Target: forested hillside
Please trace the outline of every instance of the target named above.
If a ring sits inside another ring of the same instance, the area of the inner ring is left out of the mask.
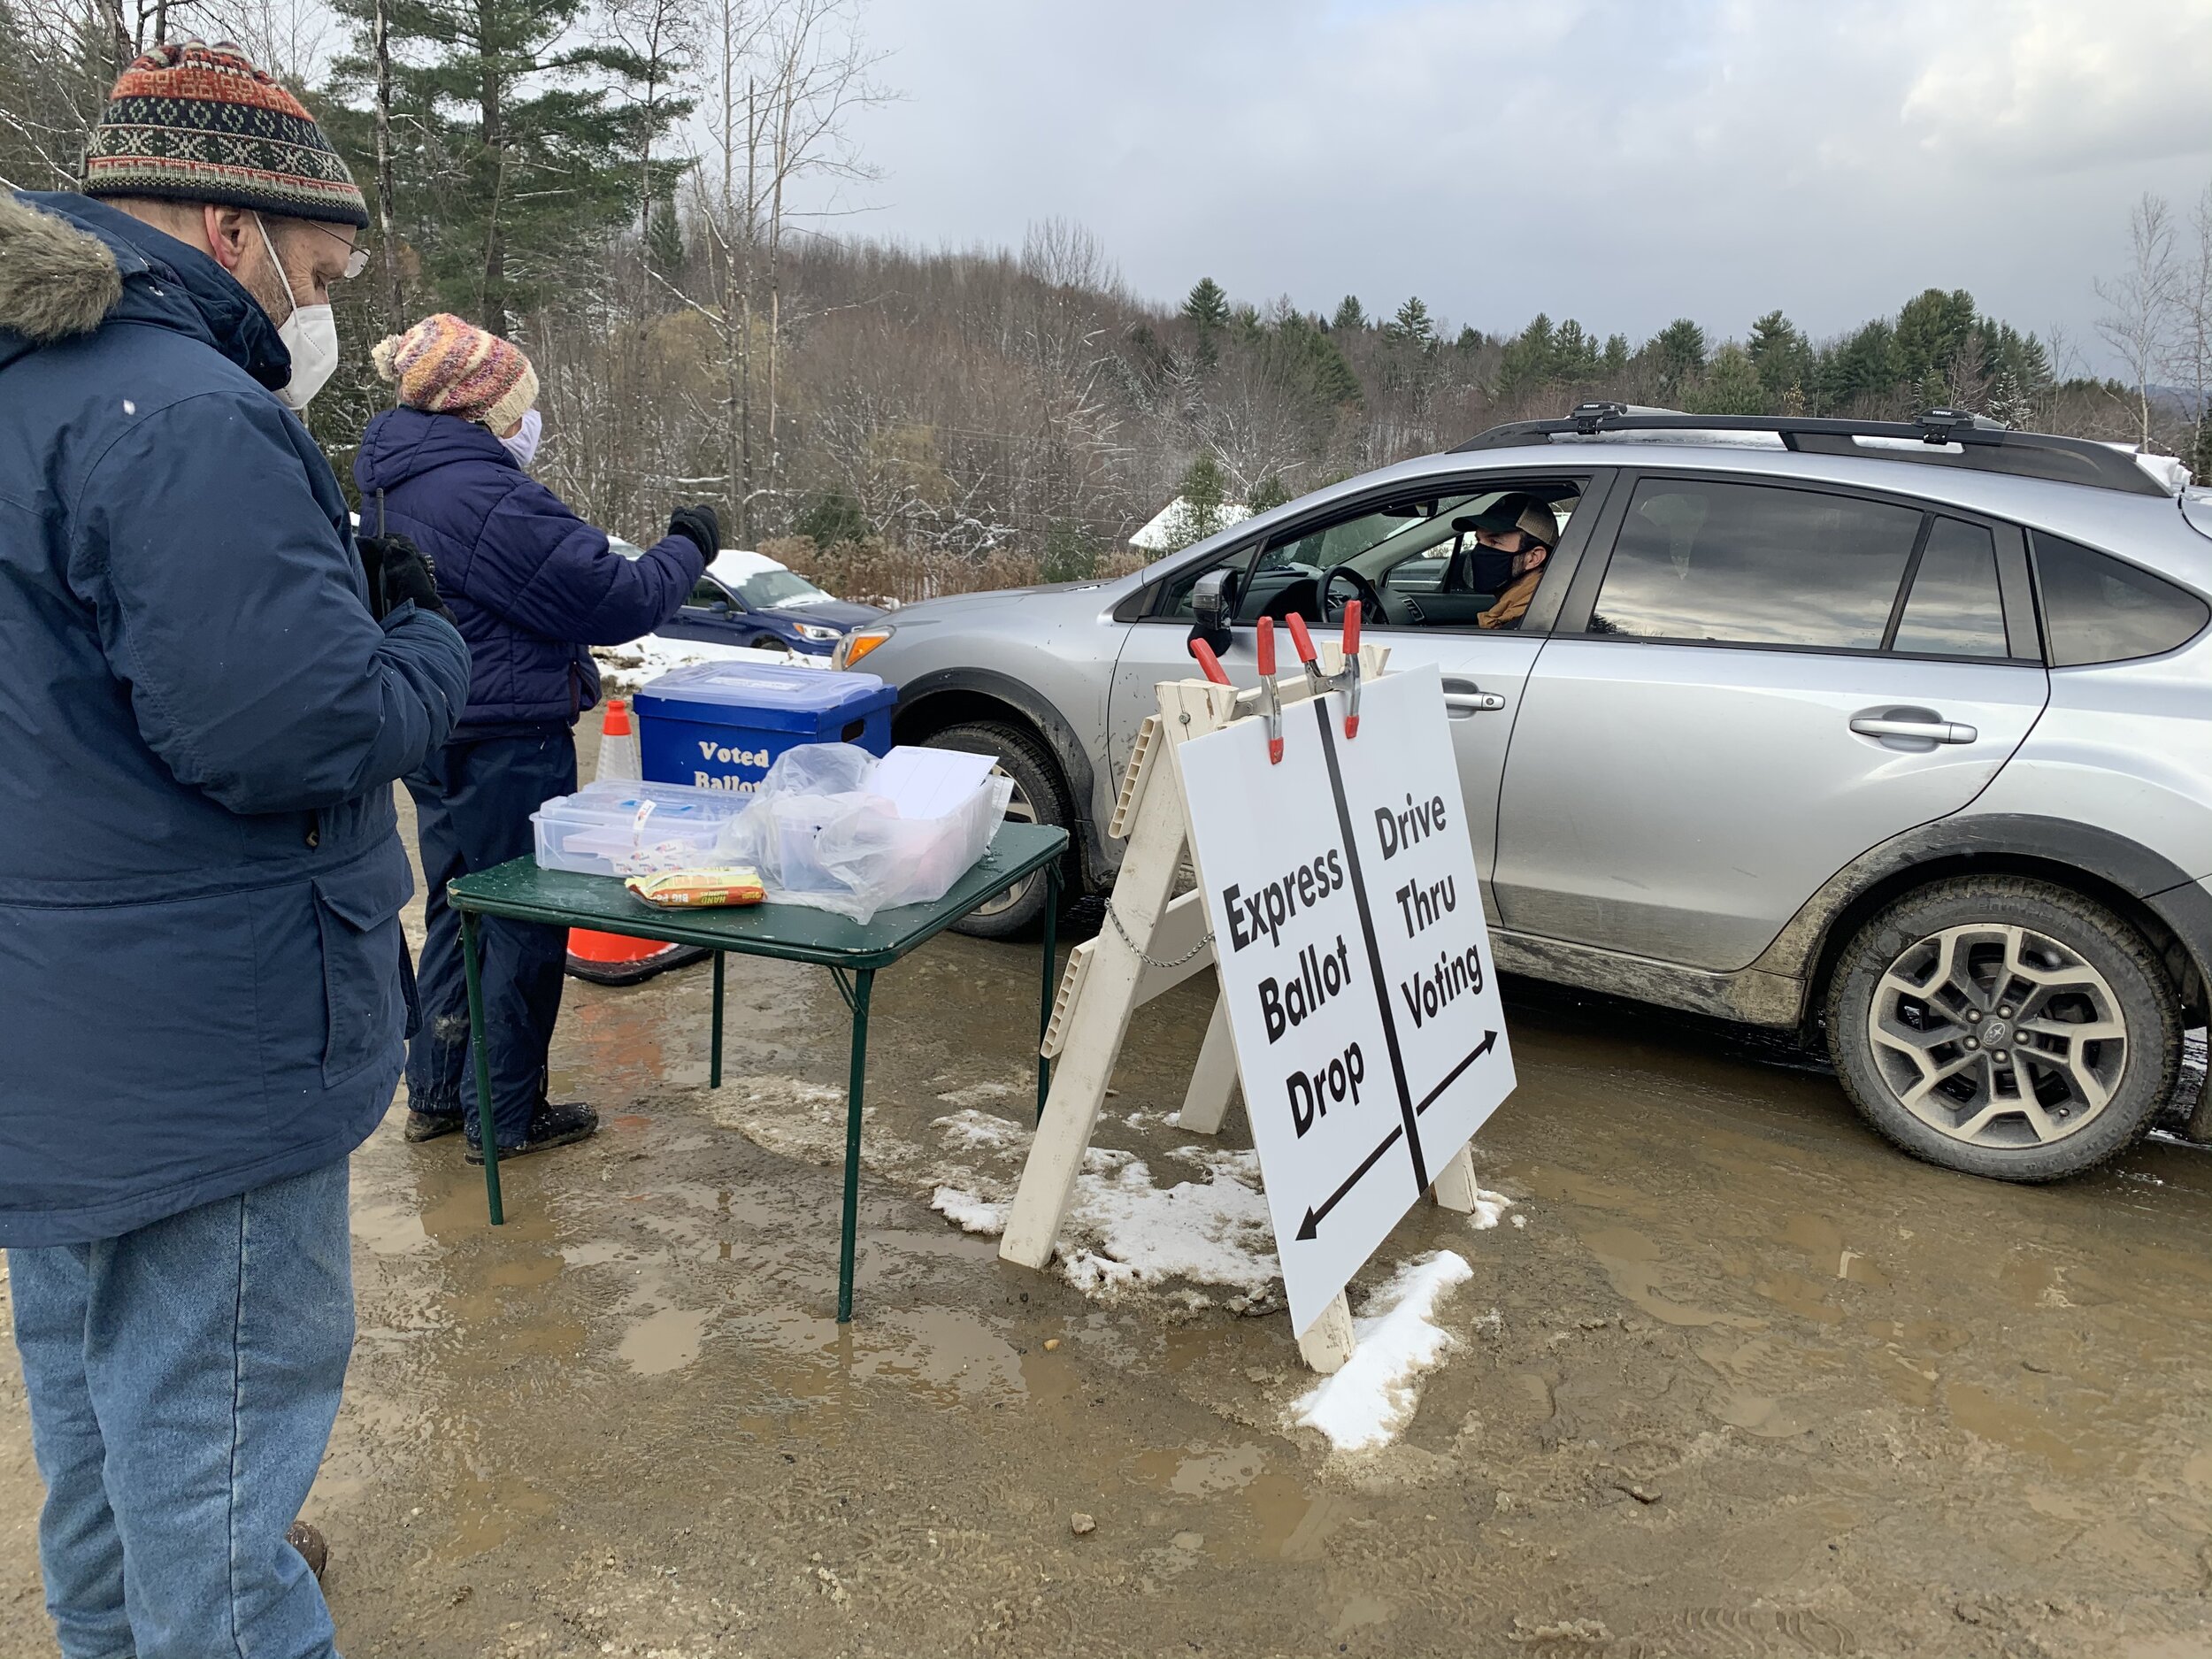
[[[1449,446],[1487,426],[1601,397],[1719,414],[1802,413],[1900,418],[1936,404],[1967,407],[2015,425],[2202,451],[2206,278],[2212,219],[2139,219],[2130,271],[2113,283],[2101,362],[2126,361],[2132,384],[2085,376],[2081,348],[1985,312],[1969,291],[1929,289],[1838,337],[1813,339],[1781,309],[1710,327],[1684,319],[1640,341],[1577,318],[1441,318],[1417,297],[1363,294],[1329,301],[1227,293],[1200,272],[1180,302],[1130,293],[1107,247],[1065,221],[1035,224],[1020,249],[929,250],[872,242],[799,207],[864,198],[872,165],[849,143],[851,113],[885,94],[851,4],[824,0],[338,0],[337,14],[272,0],[236,8],[107,0],[0,0],[0,176],[23,188],[65,188],[102,89],[130,51],[163,31],[233,35],[308,95],[372,198],[376,260],[341,303],[349,365],[313,409],[315,433],[342,462],[383,395],[366,368],[371,342],[423,312],[445,308],[512,334],[545,380],[547,479],[611,530],[645,536],[676,496],[711,498],[746,543],[776,542],[875,591],[918,591],[1094,570],[1168,500],[1254,506],[1407,456]]]

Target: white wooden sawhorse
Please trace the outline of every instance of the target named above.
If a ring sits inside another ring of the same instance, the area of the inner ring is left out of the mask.
[[[1159,712],[1144,721],[1124,774],[1108,833],[1128,842],[1102,932],[1070,952],[1042,1051],[1058,1061],[1000,1247],[1002,1258],[1041,1270],[1051,1258],[1133,1011],[1213,964],[1202,876],[1192,891],[1173,891],[1186,860],[1195,865],[1179,772],[1170,749],[1258,712],[1258,694],[1195,679],[1158,685]],[[1207,1136],[1218,1133],[1240,1081],[1225,1005],[1218,993],[1179,1117],[1181,1129]],[[1355,1341],[1348,1305],[1342,1293],[1298,1340],[1302,1356],[1317,1372],[1333,1372],[1349,1358]],[[1440,1206],[1463,1213],[1474,1210],[1477,1192],[1470,1153],[1464,1146],[1438,1172],[1430,1194]],[[1278,677],[1279,695],[1286,705],[1311,696],[1311,682],[1301,670]],[[1387,649],[1368,645],[1361,652],[1363,679],[1382,673]],[[1322,670],[1333,675],[1343,665],[1339,646],[1322,643]]]

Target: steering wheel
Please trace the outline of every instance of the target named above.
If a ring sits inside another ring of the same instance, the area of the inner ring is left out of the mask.
[[[1324,621],[1333,624],[1341,620],[1344,604],[1331,601],[1331,588],[1340,580],[1356,589],[1352,596],[1361,602],[1363,620],[1371,626],[1380,626],[1388,620],[1381,593],[1369,579],[1348,565],[1339,565],[1322,575],[1317,588],[1317,599]]]

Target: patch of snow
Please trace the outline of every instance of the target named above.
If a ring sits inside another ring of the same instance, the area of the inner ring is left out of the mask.
[[[1008,1121],[969,1108],[932,1122],[948,1145],[964,1150],[1006,1148],[1025,1136],[1020,1127]]]
[[[1505,1210],[1512,1206],[1513,1201],[1504,1194],[1481,1188],[1477,1184],[1475,1196],[1475,1206],[1470,1217],[1471,1224],[1477,1231],[1494,1229],[1503,1217]],[[1515,1220],[1517,1225],[1521,1218],[1516,1216]]]
[[[1354,1319],[1356,1346],[1346,1365],[1292,1403],[1289,1422],[1319,1430],[1339,1452],[1364,1451],[1389,1444],[1410,1421],[1417,1406],[1420,1379],[1440,1363],[1456,1340],[1435,1321],[1437,1308],[1448,1291],[1472,1277],[1471,1266],[1458,1254],[1447,1250],[1402,1264],[1393,1279],[1369,1297],[1367,1314]]]
[[[1257,1184],[1256,1156],[1208,1148],[1179,1148],[1174,1155],[1202,1164],[1209,1179],[1156,1187],[1148,1165],[1133,1154],[1094,1147],[1087,1156],[1064,1235],[1064,1271],[1087,1294],[1107,1293],[1133,1285],[1177,1279],[1226,1286],[1257,1296],[1281,1275],[1264,1196]]]
[[[1516,1229],[1525,1229],[1528,1224],[1528,1217],[1525,1214],[1517,1213],[1511,1218],[1512,1224]]]
[[[974,1194],[942,1185],[935,1189],[931,1207],[967,1233],[995,1236],[1004,1231],[1009,1205],[987,1202]]]

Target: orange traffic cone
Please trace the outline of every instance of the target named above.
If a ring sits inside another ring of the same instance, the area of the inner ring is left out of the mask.
[[[572,976],[602,985],[631,985],[674,967],[702,959],[710,953],[700,949],[582,929],[570,930],[565,969]],[[626,699],[612,698],[604,706],[596,780],[637,780],[640,776],[639,750]]]

